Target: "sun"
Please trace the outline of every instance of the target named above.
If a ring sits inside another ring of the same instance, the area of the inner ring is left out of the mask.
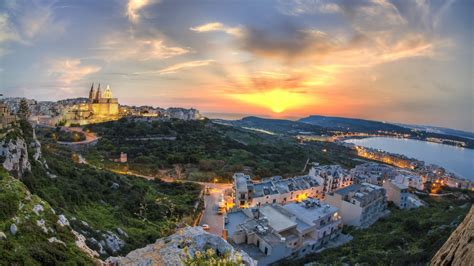
[[[281,113],[289,109],[299,108],[304,106],[309,103],[308,95],[304,93],[293,92],[281,89],[275,89],[270,91],[249,93],[233,94],[232,96],[240,101],[257,106],[263,107],[268,109],[275,113]]]

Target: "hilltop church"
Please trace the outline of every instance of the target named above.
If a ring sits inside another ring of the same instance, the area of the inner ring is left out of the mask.
[[[118,116],[119,112],[119,106],[117,98],[112,98],[112,94],[109,84],[103,93],[101,92],[101,88],[99,83],[97,90],[94,88],[94,84],[92,84],[89,94],[89,109],[96,118],[102,118]]]
[[[103,93],[99,84],[97,88],[94,88],[94,84],[92,84],[89,94],[89,98],[87,100],[69,105],[64,109],[62,119],[67,126],[72,125],[82,125],[103,122],[113,120],[120,118],[119,111],[119,106],[118,99],[112,97],[112,93],[109,84]]]

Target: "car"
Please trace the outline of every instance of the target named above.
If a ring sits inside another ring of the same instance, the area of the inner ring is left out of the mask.
[[[208,224],[204,224],[200,226],[202,227],[202,228],[207,231],[211,229],[210,228]]]

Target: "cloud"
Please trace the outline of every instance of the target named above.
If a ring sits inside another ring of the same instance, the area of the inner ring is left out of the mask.
[[[246,28],[240,40],[240,44],[241,48],[258,56],[279,59],[285,62],[294,62],[300,60],[316,60],[332,51],[339,49],[339,44],[337,40],[333,39],[328,35],[322,31],[306,30],[300,29],[294,25],[288,24],[277,29],[270,29]]]
[[[32,40],[39,36],[56,36],[63,33],[65,29],[66,23],[58,20],[54,18],[53,8],[52,4],[43,5],[33,0],[32,4],[28,4],[22,8],[18,21],[19,27],[21,28],[22,36],[25,40]]]
[[[296,16],[304,14],[332,13],[336,13],[341,11],[339,6],[335,3],[330,1],[324,0],[289,0],[291,1],[285,0],[280,0],[278,10],[279,8],[280,12],[287,15]]]
[[[6,13],[0,13],[0,56],[4,55],[10,52],[10,48],[13,44],[32,45],[35,40],[41,37],[51,36],[54,37],[58,36],[63,33],[66,26],[66,22],[55,19],[52,4],[35,1],[17,1],[13,2],[8,2],[5,7]]]
[[[216,31],[220,32],[224,32],[230,35],[236,36],[240,36],[242,33],[242,31],[240,27],[230,27],[223,24],[219,22],[213,22],[209,23],[190,28],[190,30],[198,32],[214,32]]]
[[[100,53],[99,57],[107,61],[134,60],[142,61],[153,60],[161,60],[190,53],[191,49],[177,46],[169,45],[165,43],[164,37],[149,35],[145,37],[140,37],[133,34],[125,33],[117,33],[108,36],[103,40],[101,45],[98,49]]]
[[[100,71],[101,67],[92,65],[84,65],[80,59],[63,58],[61,59],[50,60],[48,63],[49,67],[47,73],[63,86],[68,87],[74,82],[80,80],[86,76]]]
[[[9,15],[4,13],[5,14],[0,14],[0,43],[11,41],[18,41],[21,39],[20,38],[14,28],[9,19]]]
[[[182,63],[180,63],[161,69],[157,72],[160,74],[166,74],[175,73],[182,70],[192,68],[200,67],[209,65],[215,62],[214,60],[197,60],[195,61],[190,61]]]
[[[133,75],[154,74],[171,74],[179,72],[183,70],[207,66],[212,64],[216,61],[214,60],[208,59],[210,60],[200,60],[190,61],[174,64],[170,66],[162,68],[158,70],[145,71],[137,72],[133,73]]]
[[[156,0],[128,0],[126,11],[126,15],[131,22],[136,23],[139,21],[140,17],[139,11],[144,8],[144,7],[153,3],[157,3],[160,1]]]

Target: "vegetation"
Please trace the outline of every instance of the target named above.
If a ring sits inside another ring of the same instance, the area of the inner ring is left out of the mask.
[[[83,141],[87,138],[83,132],[74,132],[66,130],[62,130],[61,127],[57,127],[53,129],[43,128],[41,132],[43,137],[51,139],[55,141],[68,142],[78,142]]]
[[[440,198],[426,197],[422,199],[427,202],[428,206],[410,210],[400,210],[392,206],[390,207],[391,214],[386,218],[380,220],[368,229],[362,230],[357,230],[353,228],[345,228],[343,233],[348,233],[355,238],[347,244],[337,248],[325,250],[320,253],[310,255],[296,262],[283,262],[282,265],[301,265],[311,262],[315,265],[342,264],[354,265],[358,264],[367,265],[426,265],[447,239],[451,233],[464,218],[472,204],[473,200],[472,192],[458,192],[453,196]]]
[[[23,177],[23,181],[31,191],[49,202],[56,211],[64,214],[71,219],[71,226],[76,230],[84,234],[89,240],[93,238],[99,241],[104,238],[108,231],[116,233],[123,231],[129,237],[120,235],[125,244],[118,254],[123,255],[134,249],[142,247],[172,232],[178,225],[192,222],[195,211],[194,207],[201,190],[199,185],[184,183],[166,183],[159,181],[149,181],[142,178],[115,174],[90,167],[86,165],[75,164],[72,159],[75,154],[69,150],[60,147],[50,143],[45,142],[43,148],[43,156],[50,165],[47,171],[41,163],[32,160],[32,172]],[[118,255],[108,248],[103,256]],[[91,246],[98,249],[97,243],[88,241]]]
[[[220,181],[229,181],[234,172],[245,170],[257,178],[275,175],[290,176],[301,174],[307,160],[315,161],[324,164],[337,163],[351,168],[356,163],[351,159],[354,155],[352,150],[330,143],[317,143],[310,145],[301,145],[292,138],[281,136],[274,136],[225,125],[216,124],[207,120],[201,121],[182,121],[178,120],[154,122],[137,122],[132,120],[122,119],[122,120],[89,126],[90,130],[99,134],[101,138],[97,146],[86,155],[87,160],[97,166],[156,176],[163,175],[164,170],[176,176],[176,165],[182,165],[184,178],[202,181],[210,181],[216,179]],[[113,163],[111,159],[118,158],[121,151],[128,154],[128,164]],[[159,137],[174,137],[161,139]]]
[[[236,258],[237,259],[232,259],[228,253],[222,254],[220,255],[216,254],[215,249],[209,248],[204,253],[197,251],[193,256],[189,255],[187,259],[184,261],[184,265],[189,266],[233,266],[244,265],[240,257]]]
[[[12,177],[7,173],[2,170],[0,174],[0,231],[5,232],[6,238],[0,240],[0,260],[2,265],[63,265],[67,263],[71,265],[92,265],[91,259],[81,252],[75,244],[75,238],[72,233],[68,229],[57,224],[57,216],[52,212],[49,204],[35,195],[29,196],[29,192],[22,182]],[[43,220],[46,227],[52,229],[52,231],[44,232],[42,228],[36,224],[38,220]],[[33,212],[33,207],[40,203],[45,209],[37,214]],[[17,233],[14,235],[10,233],[10,226],[15,223],[18,229]],[[62,242],[51,242],[47,240],[53,237]]]

